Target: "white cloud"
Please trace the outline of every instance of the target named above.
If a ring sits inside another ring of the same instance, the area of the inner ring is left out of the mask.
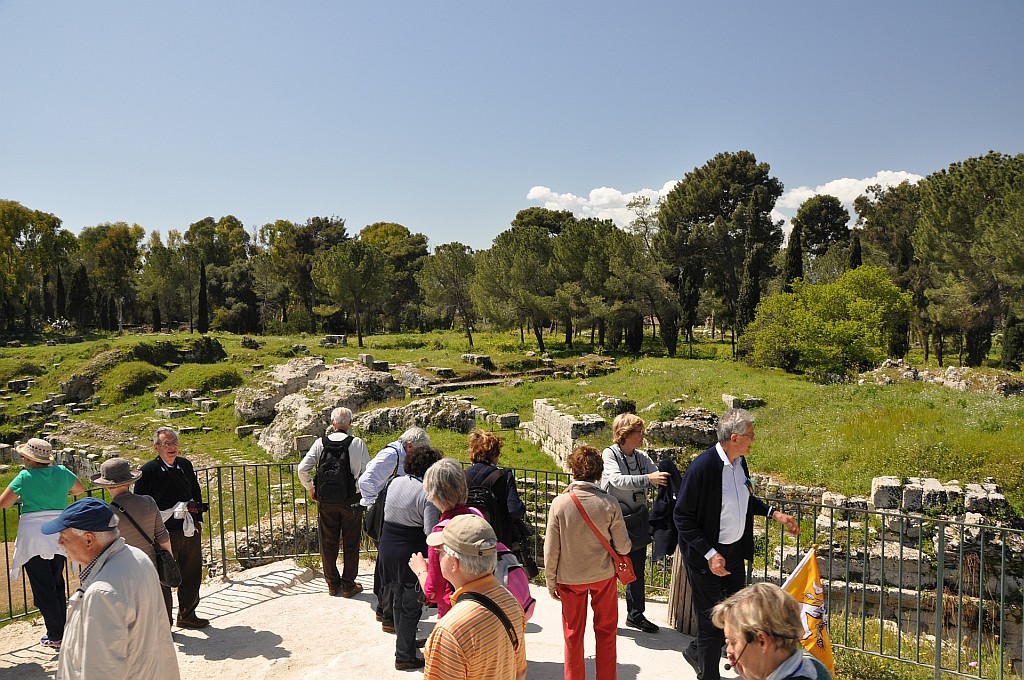
[[[555,210],[568,210],[580,217],[592,217],[612,220],[621,227],[628,225],[635,217],[626,206],[632,200],[641,196],[648,196],[653,202],[667,195],[679,180],[669,180],[659,189],[646,188],[626,193],[614,188],[602,187],[591,190],[587,196],[580,196],[570,193],[559,193],[547,187],[537,185],[531,188],[527,195],[527,200],[540,202],[544,208]],[[867,187],[877,184],[887,188],[908,181],[914,184],[923,178],[919,175],[904,171],[880,171],[873,176],[861,179],[845,178],[836,179],[814,187],[801,186],[783,193],[771,214],[774,220],[784,222],[783,228],[787,235],[790,230],[789,221],[801,204],[815,195],[826,194],[837,197],[850,211],[852,222],[855,218],[853,203],[856,198],[865,193]]]
[[[587,218],[610,219],[620,227],[624,227],[633,221],[635,215],[626,206],[635,198],[647,196],[653,202],[663,197],[674,187],[678,180],[671,180],[658,189],[647,188],[625,193],[615,188],[603,187],[592,189],[587,196],[580,196],[570,193],[558,193],[547,187],[537,185],[531,188],[526,196],[527,200],[540,202],[544,208],[552,210],[569,210],[577,216]]]

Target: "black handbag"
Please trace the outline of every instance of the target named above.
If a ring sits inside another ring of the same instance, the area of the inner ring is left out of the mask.
[[[395,477],[393,475],[381,490],[365,514],[364,521],[364,531],[376,545],[379,541],[384,522],[384,510],[388,488]]]
[[[119,509],[124,515],[151,544],[154,550],[156,560],[155,564],[159,579],[162,585],[173,588],[179,586],[182,580],[180,569],[173,555],[162,547],[142,529],[142,528],[122,506],[112,500],[110,504]]]

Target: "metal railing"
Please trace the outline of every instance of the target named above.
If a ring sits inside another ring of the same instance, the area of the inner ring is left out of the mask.
[[[935,677],[1020,678],[1020,660],[1024,655],[1021,629],[1024,618],[1024,531],[931,517],[836,507],[776,498],[773,504],[794,515],[803,527],[799,537],[789,537],[780,524],[756,521],[756,554],[749,579],[782,583],[812,544],[817,545],[834,648],[860,652],[934,670]],[[210,510],[202,526],[208,574],[215,575],[284,558],[319,557],[315,505],[310,503],[297,478],[295,462],[220,466],[196,471]],[[530,547],[538,564],[543,566],[543,539],[549,505],[571,480],[566,473],[513,468],[534,537]],[[0,599],[0,623],[34,613],[26,581],[7,583],[6,608]],[[671,557],[647,563],[646,580],[649,595],[665,597],[671,593]],[[5,543],[12,534],[8,510],[1,513]],[[361,548],[369,556],[375,549],[365,536]],[[3,568],[10,569],[10,548]]]

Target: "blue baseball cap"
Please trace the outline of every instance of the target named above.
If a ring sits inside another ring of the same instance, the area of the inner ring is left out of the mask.
[[[41,526],[41,533],[50,535],[56,534],[67,528],[76,528],[84,531],[97,532],[111,531],[116,528],[116,520],[112,525],[113,508],[99,498],[87,497],[73,503],[64,509],[57,518],[46,523]]]

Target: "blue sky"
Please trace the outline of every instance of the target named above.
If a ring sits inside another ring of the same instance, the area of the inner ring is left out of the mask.
[[[251,230],[280,218],[301,222],[315,214],[344,217],[352,234],[373,221],[394,221],[429,237],[431,246],[456,240],[476,248],[487,248],[521,208],[541,206],[627,221],[626,201],[637,192],[655,196],[721,151],[751,150],[787,187],[777,216],[793,216],[801,201],[822,190],[849,202],[869,183],[923,176],[991,149],[1013,154],[1024,152],[1024,1],[969,2],[605,2],[356,2],[139,2],[0,0],[0,197],[55,214],[72,230],[121,220],[165,233],[209,216],[235,215]]]

